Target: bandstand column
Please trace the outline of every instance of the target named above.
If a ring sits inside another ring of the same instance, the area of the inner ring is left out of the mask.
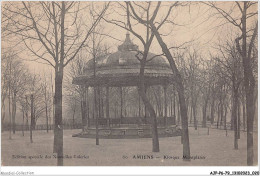
[[[139,114],[139,118],[141,118],[141,98],[138,92],[139,103],[138,101],[139,105],[139,110],[138,108],[139,113],[138,111]]]
[[[87,108],[86,106],[87,110],[86,108],[87,112],[87,124],[88,128],[90,123],[89,122],[89,113],[90,115],[89,110],[89,100],[88,91],[89,87],[86,87],[86,104]]]
[[[170,116],[171,118],[173,114],[173,110],[172,105],[173,104],[172,99],[172,95],[171,93],[170,100]]]
[[[98,85],[97,89],[97,93],[98,103],[98,115],[97,113],[99,120],[101,117],[101,93],[100,89],[101,89]]]
[[[84,126],[87,125],[86,110],[86,106],[87,108],[86,103],[86,87],[84,84],[82,87],[82,92],[83,90],[82,94],[83,93],[81,101],[82,115],[82,128],[84,131]]]
[[[122,89],[124,88],[120,87],[120,118],[124,117],[123,116],[123,93]]]
[[[165,110],[164,116],[165,114],[164,119],[164,125],[166,125],[167,111],[167,94],[166,96],[167,91],[167,87],[165,84],[164,89],[164,112]]]
[[[109,88],[107,85],[106,90],[106,116],[108,125],[109,127]]]
[[[173,122],[175,126],[176,124],[176,116],[175,103],[175,92],[174,90],[173,97],[173,114],[174,120],[173,118],[174,122]]]
[[[103,95],[103,87],[100,87],[100,118],[104,118],[104,108]]]
[[[147,107],[145,105],[145,116],[144,114],[145,122],[146,125],[147,121],[148,120],[146,120],[148,112],[147,114]],[[145,86],[145,93],[147,97],[147,86]]]
[[[99,134],[99,130],[98,127],[99,129],[98,113],[97,98],[97,92],[99,92],[95,89],[97,88],[95,84],[93,88],[94,90],[94,98],[93,113],[93,117],[95,118],[96,134],[96,145],[99,145],[99,136],[98,132]]]

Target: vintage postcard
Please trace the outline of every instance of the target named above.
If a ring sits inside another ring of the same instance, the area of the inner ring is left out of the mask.
[[[1,159],[1,167],[10,166],[188,166],[258,166],[258,13],[258,1],[195,1],[104,1],[2,1],[1,6]],[[258,175],[260,170],[238,170],[224,171],[213,170],[207,174],[216,175],[223,174],[230,175],[244,174]],[[31,175],[22,170],[20,174]],[[9,174],[4,171],[0,174]]]

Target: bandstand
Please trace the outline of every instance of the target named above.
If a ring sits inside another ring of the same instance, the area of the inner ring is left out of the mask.
[[[96,119],[92,118],[88,118],[86,121],[86,125],[82,133],[74,135],[76,137],[87,137],[94,138],[96,134],[96,123],[98,123],[98,133],[100,138],[128,138],[151,137],[151,121],[145,108],[143,117],[140,112],[140,96],[139,99],[139,113],[137,117],[127,117],[123,115],[123,100],[122,91],[123,87],[137,87],[139,83],[140,62],[136,57],[138,46],[132,43],[130,36],[127,32],[125,40],[122,44],[118,46],[118,51],[114,53],[88,61],[82,75],[79,75],[73,79],[73,84],[84,86],[87,90],[91,87],[97,89],[97,93],[100,98],[100,89],[105,90],[105,114],[101,117],[100,113],[96,113]],[[155,54],[149,52],[147,60],[150,60],[146,63],[145,72],[145,83],[146,91],[151,86],[163,86],[164,108],[164,117],[157,117],[158,129],[158,133],[159,137],[172,136],[180,135],[180,131],[176,125],[176,121],[175,118],[167,116],[167,87],[173,83],[173,75],[169,65],[165,58],[158,56],[155,57]],[[120,112],[119,117],[113,117],[110,112],[110,88],[119,88],[118,92],[120,95]],[[97,111],[100,111],[100,103]],[[92,104],[96,104],[94,100]]]

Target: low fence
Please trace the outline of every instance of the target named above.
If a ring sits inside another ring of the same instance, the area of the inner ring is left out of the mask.
[[[211,129],[227,130],[234,130],[231,127],[231,122],[226,122],[226,127],[225,129],[224,123],[220,123],[214,122],[212,125],[210,121],[207,121],[206,123],[206,127],[213,128]],[[246,131],[247,128],[245,126],[245,129],[242,123],[240,125],[240,131]],[[198,121],[200,122],[197,122],[197,127],[202,128],[203,128],[202,121]],[[258,131],[258,128],[256,122],[253,127],[253,131],[256,131],[254,132]],[[194,122],[188,124],[190,128],[191,127],[194,127]]]
[[[63,127],[63,129],[82,129],[82,124],[64,124]],[[15,129],[16,131],[20,131],[25,130],[23,131],[28,131],[30,130],[30,126],[28,125],[15,125]],[[47,125],[43,124],[41,125],[35,125],[35,129],[33,130],[47,130]],[[9,125],[4,125],[3,129],[4,131],[8,131],[10,129],[10,125],[8,124]],[[48,125],[48,129],[51,130],[55,129],[54,128],[54,125]]]
[[[123,125],[125,126],[134,124],[141,125],[147,124],[151,124],[151,118],[129,117],[125,117],[121,118],[113,118],[109,119],[103,118],[99,119],[99,126],[110,126],[110,127]],[[157,118],[157,126],[174,125],[178,124],[177,125],[181,126],[181,123],[177,124],[177,120],[175,123],[173,117],[169,117],[165,118]],[[63,124],[63,129],[81,129],[83,128],[82,123],[76,122],[78,123],[71,124],[73,123],[67,123]],[[216,123],[211,124],[210,121],[207,121],[206,126],[207,127],[215,129],[225,130],[224,125],[224,123],[220,125],[215,122]],[[15,126],[15,130],[18,131],[22,131],[22,130],[26,131],[30,130],[30,126],[28,125],[22,125],[18,124],[16,125]],[[33,130],[47,130],[47,126],[46,124],[42,124],[40,125],[35,125],[35,129]],[[5,124],[2,126],[4,131],[8,131],[10,129],[10,125],[9,124]],[[95,126],[96,120],[94,119],[89,119],[89,125],[91,126]],[[226,128],[227,130],[231,130],[231,124],[232,123],[228,122],[226,124]],[[48,125],[48,130],[52,130],[54,129],[54,125]],[[202,122],[200,121],[201,122],[197,122],[197,127],[202,128]],[[244,129],[241,123],[240,129],[241,131],[246,130],[246,128]],[[189,127],[194,127],[194,123],[189,123]],[[258,130],[256,125],[254,125],[254,131]]]
[[[135,124],[139,125],[146,124],[150,124],[152,123],[152,119],[151,118],[147,118],[141,117],[143,118],[137,117],[125,117],[121,118],[105,118],[99,119],[99,125],[102,126],[112,126],[129,125]],[[157,118],[157,125],[159,126],[172,125],[176,124],[174,122],[174,119],[171,117],[166,117],[168,118]],[[94,126],[96,124],[96,120],[94,119],[89,119],[89,124],[90,126]]]

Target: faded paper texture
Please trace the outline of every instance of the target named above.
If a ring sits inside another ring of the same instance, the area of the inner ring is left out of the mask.
[[[1,64],[1,166],[253,166],[258,165],[258,97],[257,93],[258,77],[257,69],[258,61],[258,1],[203,2],[174,1],[166,2],[140,2],[136,1],[126,2],[109,1],[105,2],[67,2],[57,1],[35,2],[27,1],[21,2],[3,1],[1,12],[2,19]]]

